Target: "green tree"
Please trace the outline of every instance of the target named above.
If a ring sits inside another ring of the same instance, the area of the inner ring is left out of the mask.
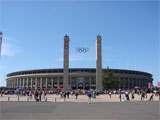
[[[114,73],[114,72],[109,69],[109,67],[106,68],[108,69],[103,70],[103,76],[102,77],[103,79],[102,84],[103,82],[103,87],[105,90],[108,89],[115,89],[117,85],[121,82],[123,82],[117,78],[119,77]]]

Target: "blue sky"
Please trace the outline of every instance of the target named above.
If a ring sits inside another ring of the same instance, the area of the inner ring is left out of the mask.
[[[103,68],[109,67],[111,68],[136,70],[148,72],[153,74],[154,81],[154,85],[157,85],[157,82],[160,81],[159,46],[159,2],[155,0],[140,1],[134,0],[130,1],[114,0],[90,0],[86,1],[82,0],[40,0],[0,0],[0,30],[3,34],[2,54],[0,64],[0,85],[5,85],[5,74],[16,71],[33,69],[52,68],[63,68],[63,38],[67,33],[70,38],[70,67],[74,68],[78,67],[82,68],[84,67],[95,68],[96,64],[95,41],[98,34],[102,35],[102,50]],[[90,48],[88,52],[84,54],[76,52],[76,47],[85,47]]]

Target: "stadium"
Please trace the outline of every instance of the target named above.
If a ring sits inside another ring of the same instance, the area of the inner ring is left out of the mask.
[[[69,68],[69,36],[65,34],[64,39],[64,58],[63,63],[64,61],[64,67],[60,69],[48,69],[30,70],[15,72],[7,74],[6,82],[7,84],[7,88],[16,88],[39,89],[60,89],[64,91],[66,91],[69,89],[73,90],[76,89],[86,89],[84,90],[95,89],[101,91],[103,88],[102,83],[103,79],[102,76],[103,72],[102,65],[102,56],[101,37],[99,34],[96,38],[96,68]],[[129,70],[113,69],[109,69],[112,71],[116,74],[117,74],[119,80],[124,81],[118,84],[115,89],[121,88],[122,89],[132,89],[136,87],[139,88],[148,88],[148,83],[152,83],[153,79],[151,74],[145,72]],[[83,52],[87,52],[88,48],[87,48],[86,48],[81,47],[76,49],[79,53]]]
[[[63,78],[64,72],[63,74],[63,69],[40,69],[36,70],[32,70],[20,71],[7,74],[7,78],[6,79],[8,88],[18,88],[37,89],[63,89]],[[124,81],[118,85],[116,89],[120,89],[118,88],[125,89],[132,89],[136,87],[143,88],[148,88],[148,83],[152,83],[153,80],[152,75],[152,74],[144,72],[131,70],[113,69],[109,69],[112,71],[119,77],[117,78]],[[73,89],[71,90],[78,89],[83,89],[87,90],[92,89],[96,89],[96,69],[94,68],[70,68],[69,71],[69,81],[68,89]]]

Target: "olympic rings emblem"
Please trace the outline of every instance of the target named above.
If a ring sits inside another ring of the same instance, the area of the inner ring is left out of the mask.
[[[89,51],[89,48],[85,48],[81,47],[82,48],[76,48],[76,51],[80,53],[85,53]]]

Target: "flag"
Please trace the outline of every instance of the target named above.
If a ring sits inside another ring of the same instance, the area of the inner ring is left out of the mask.
[[[158,82],[158,86],[160,87],[160,82]]]

